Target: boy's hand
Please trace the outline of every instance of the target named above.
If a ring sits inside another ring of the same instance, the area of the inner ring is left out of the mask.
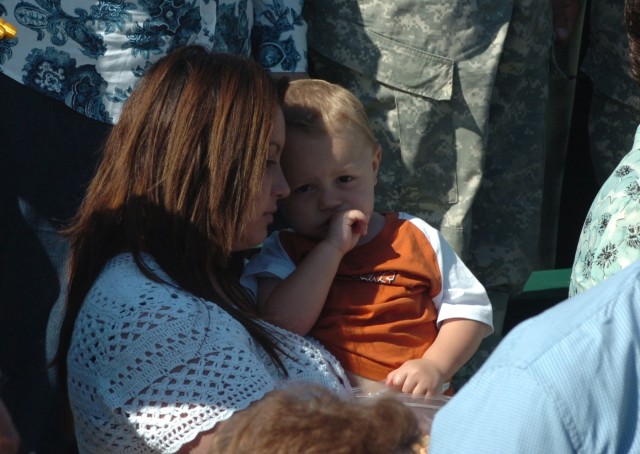
[[[577,0],[551,0],[553,12],[553,22],[556,42],[561,45],[566,45],[568,44],[577,24],[581,9],[581,3]]]
[[[442,394],[442,386],[446,378],[432,362],[425,358],[406,361],[402,366],[388,374],[386,381],[386,385],[400,391],[418,396],[436,396]]]
[[[369,217],[359,210],[337,211],[333,216],[331,220],[325,241],[334,245],[341,253],[345,254],[351,250],[358,242],[360,238],[366,234],[369,220]]]

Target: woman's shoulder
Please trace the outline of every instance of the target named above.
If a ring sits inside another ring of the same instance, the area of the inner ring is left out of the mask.
[[[92,287],[85,301],[85,305],[92,306],[97,303],[97,310],[106,315],[115,314],[119,318],[126,318],[139,312],[150,311],[171,313],[175,317],[184,317],[204,304],[204,300],[195,296],[181,288],[170,279],[150,256],[143,256],[142,259],[154,278],[144,273],[138,266],[132,254],[124,253],[113,258],[105,266]]]
[[[255,352],[248,332],[234,319],[214,303],[195,296],[167,281],[157,282],[140,271],[131,256],[123,255],[115,258],[108,263],[86,299],[77,318],[68,359],[70,370],[76,366],[88,373],[94,373],[104,377],[112,377],[119,374],[129,375],[132,369],[136,370],[136,377],[128,381],[135,383],[152,382],[174,368],[223,350]],[[146,263],[152,268],[155,263]]]
[[[136,446],[160,446],[162,452],[173,452],[200,433],[211,429],[217,422],[229,418],[235,409],[242,409],[275,387],[275,378],[266,371],[263,361],[247,331],[214,303],[198,298],[179,288],[158,271],[159,281],[150,278],[138,269],[133,257],[126,254],[115,258],[108,263],[85,301],[75,325],[72,343],[67,357],[69,396],[77,418],[101,422],[98,427],[90,425],[79,426],[80,437],[88,442],[97,440],[96,433],[114,446],[121,446],[126,450]],[[154,272],[155,262],[145,262]]]
[[[147,339],[138,346],[146,349],[146,342],[151,341],[164,345],[179,337],[191,336],[195,345],[211,338],[215,343],[225,337],[226,342],[245,343],[249,333],[228,314],[215,303],[196,296],[176,285],[159,267],[150,257],[144,257],[145,264],[157,279],[153,279],[140,270],[131,254],[121,254],[108,262],[87,296],[81,310],[76,323],[77,327],[90,329],[93,336],[100,335],[105,344],[118,342],[123,336],[127,337],[126,345],[128,350],[135,349],[137,344],[134,340],[140,337]],[[76,329],[77,335],[81,337],[84,330]],[[96,333],[97,324],[102,328]]]

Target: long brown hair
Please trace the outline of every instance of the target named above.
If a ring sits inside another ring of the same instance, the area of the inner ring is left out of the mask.
[[[233,246],[246,227],[252,204],[261,188],[276,108],[282,104],[287,81],[277,83],[257,64],[249,59],[225,54],[213,54],[198,46],[187,46],[174,51],[150,67],[125,104],[120,120],[112,130],[105,145],[103,158],[73,222],[66,230],[71,248],[68,264],[68,288],[65,313],[56,359],[59,382],[65,391],[67,371],[66,359],[75,322],[85,297],[107,261],[120,252],[131,251],[141,271],[152,279],[159,280],[143,263],[141,253],[149,253],[168,276],[186,291],[217,304],[240,322],[282,368],[272,336],[257,320],[252,304],[238,282],[240,260],[233,251]]]

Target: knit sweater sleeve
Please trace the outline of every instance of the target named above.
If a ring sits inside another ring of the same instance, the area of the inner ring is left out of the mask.
[[[243,327],[214,304],[202,301],[180,290],[144,279],[134,273],[119,275],[119,268],[104,272],[86,299],[77,321],[68,358],[68,388],[74,415],[78,442],[82,452],[174,452],[202,432],[212,429],[218,422],[228,419],[235,411],[243,409],[276,386],[275,377],[266,367],[264,355]]]
[[[292,334],[272,327],[274,336],[285,353],[282,357],[288,377],[283,374],[242,325],[214,303],[197,298],[169,283],[157,283],[143,276],[128,257],[124,255],[107,266],[86,298],[75,325],[70,351],[67,357],[69,394],[80,452],[103,453],[123,452],[142,453],[150,452],[170,453],[178,451],[182,446],[262,397],[268,392],[292,380],[315,382],[341,392],[347,392],[345,374],[335,360],[320,347]]]

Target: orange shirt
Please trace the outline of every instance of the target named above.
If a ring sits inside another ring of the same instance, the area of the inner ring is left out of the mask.
[[[346,370],[371,380],[381,380],[408,360],[420,358],[437,337],[436,310],[432,300],[442,289],[442,277],[436,254],[424,233],[412,223],[399,218],[397,213],[387,213],[384,229],[371,241],[350,251],[342,260],[323,309],[317,322],[309,334],[319,340],[341,363]],[[281,231],[280,237],[281,244],[296,265],[304,258],[317,243],[288,231]]]

